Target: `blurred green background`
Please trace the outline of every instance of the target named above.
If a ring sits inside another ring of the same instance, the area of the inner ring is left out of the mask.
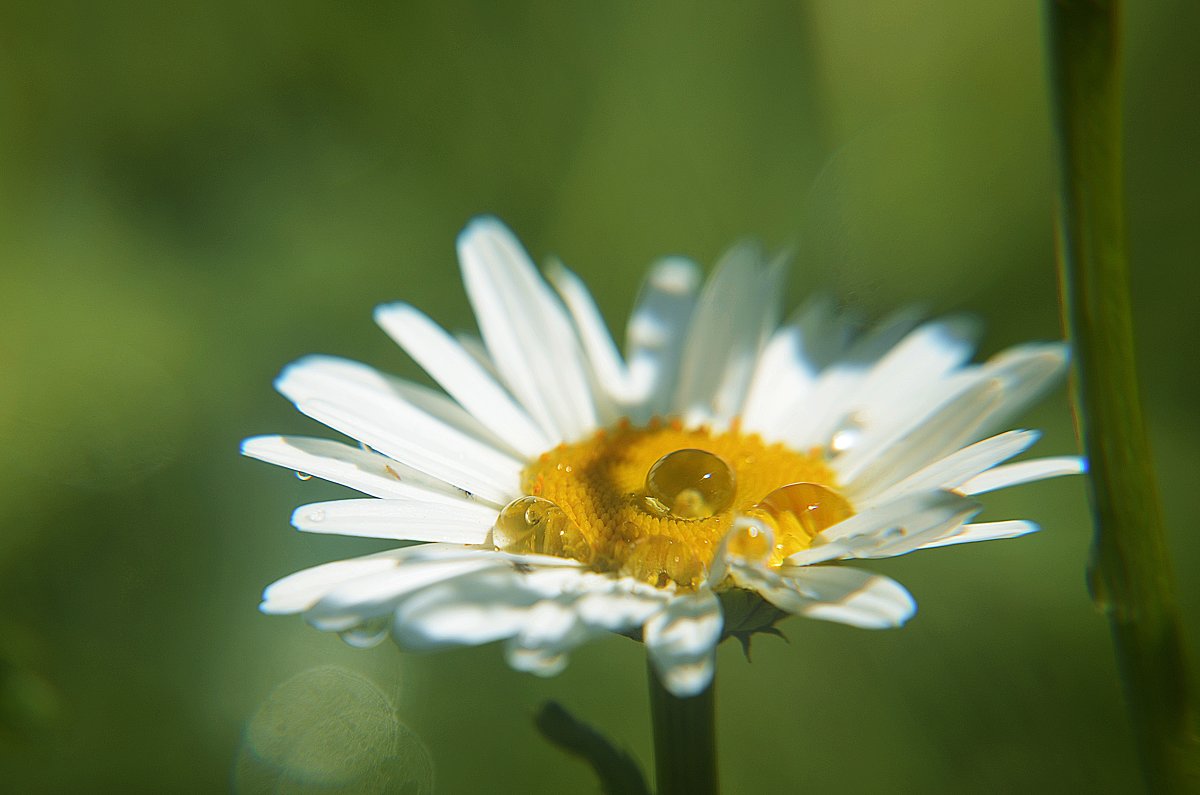
[[[472,214],[494,212],[514,227],[538,260],[557,253],[590,282],[611,325],[622,325],[646,263],[662,253],[687,253],[707,265],[742,235],[796,247],[788,303],[822,287],[869,316],[915,301],[936,312],[967,310],[988,321],[983,354],[1029,339],[1059,337],[1052,231],[1054,174],[1037,3],[922,2],[241,4],[222,0],[200,4],[17,2],[0,6],[0,516],[0,770],[17,791],[221,791],[231,786],[257,715],[321,748],[352,740],[323,725],[306,670],[338,665],[360,704],[389,702],[432,757],[439,792],[596,792],[589,770],[540,741],[530,720],[542,700],[555,698],[650,763],[642,648],[618,636],[584,647],[563,676],[545,681],[509,671],[495,646],[427,657],[351,649],[295,619],[261,617],[255,608],[262,586],[301,567],[381,548],[379,542],[297,535],[286,523],[292,506],[346,492],[237,456],[239,439],[259,432],[327,433],[271,392],[270,380],[287,361],[312,351],[346,355],[416,378],[424,377],[370,322],[373,305],[403,297],[450,327],[473,328],[453,255],[454,236]],[[872,566],[907,583],[922,607],[906,630],[876,633],[792,619],[782,625],[791,642],[756,640],[753,664],[728,643],[719,654],[720,763],[726,792],[1131,791],[1139,786],[1104,621],[1090,606],[1083,581],[1090,528],[1077,478],[1028,486],[986,499],[989,518],[1032,517],[1046,529],[1029,539],[930,552]],[[1200,546],[1192,530],[1200,380],[1194,361],[1200,104],[1196,100],[1198,5],[1167,0],[1130,6],[1127,33],[1128,186],[1140,362],[1186,617],[1200,616]],[[1042,454],[1075,451],[1065,390],[1058,390],[1024,420],[1046,430]]]

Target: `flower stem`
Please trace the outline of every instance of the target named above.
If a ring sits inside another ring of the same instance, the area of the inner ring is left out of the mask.
[[[662,683],[651,666],[648,672],[656,767],[656,795],[716,795],[718,787],[715,735],[715,683],[696,696],[685,698],[674,697]]]
[[[1108,614],[1146,782],[1154,792],[1200,792],[1200,745],[1197,741],[1182,634],[1161,509],[1140,404],[1134,354],[1122,184],[1118,0],[1047,0],[1051,77],[1061,168],[1059,235],[1061,275],[1068,332],[1075,347],[1077,417],[1089,460],[1091,497],[1096,529],[1091,576],[1094,601]]]

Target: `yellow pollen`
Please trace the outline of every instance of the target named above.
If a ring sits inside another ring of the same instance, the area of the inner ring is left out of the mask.
[[[818,531],[853,514],[820,450],[800,453],[778,443],[766,443],[756,434],[742,433],[737,425],[719,434],[704,428],[684,429],[679,422],[653,421],[644,427],[633,427],[625,420],[580,442],[561,445],[541,456],[521,473],[525,496],[506,507],[498,518],[492,537],[497,547],[512,552],[548,554],[582,560],[597,571],[618,572],[661,587],[695,588],[704,580],[719,546],[739,514],[762,521],[774,532],[774,549],[766,549],[766,540],[742,528],[730,541],[732,552],[778,564],[788,555],[807,547]]]

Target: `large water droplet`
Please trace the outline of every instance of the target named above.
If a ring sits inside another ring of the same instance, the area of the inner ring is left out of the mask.
[[[313,475],[300,471],[296,471],[295,474],[298,479],[302,481],[307,481],[312,479]]]
[[[786,485],[773,491],[751,509],[750,514],[767,522],[775,532],[775,550],[771,561],[777,563],[787,556],[810,546],[813,538],[827,528],[853,515],[854,511],[848,500],[835,490],[815,483],[799,482]]]
[[[325,509],[317,508],[308,512],[307,519],[312,522],[322,522],[326,517]]]
[[[620,573],[661,588],[672,582],[684,588],[695,588],[706,574],[706,565],[687,543],[664,536],[648,536],[638,540],[623,562]]]
[[[556,503],[539,497],[526,496],[509,503],[500,513],[493,528],[493,542],[498,549],[517,554],[544,554],[590,562],[593,556],[592,546],[578,527]]]
[[[651,510],[685,519],[703,519],[728,509],[733,501],[736,488],[735,477],[731,468],[719,457],[706,451],[695,449],[683,449],[664,455],[650,468],[646,478],[647,505]]]

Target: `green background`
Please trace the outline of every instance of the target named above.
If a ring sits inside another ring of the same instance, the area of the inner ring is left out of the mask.
[[[743,235],[796,249],[787,303],[822,288],[871,317],[915,301],[933,313],[971,311],[988,323],[982,353],[1059,334],[1052,228],[1054,176],[1040,19],[1036,3],[828,2],[811,3],[6,3],[0,10],[0,622],[0,770],[21,791],[220,791],[231,786],[247,720],[281,710],[279,684],[315,666],[335,665],[373,681],[431,753],[439,792],[595,792],[589,770],[541,742],[530,721],[540,702],[553,697],[650,763],[642,648],[616,636],[583,648],[563,675],[546,681],[509,671],[495,646],[427,656],[351,649],[295,619],[262,617],[255,608],[262,586],[300,567],[381,549],[379,542],[295,534],[286,523],[294,505],[348,493],[238,456],[239,439],[262,432],[325,434],[270,390],[279,367],[310,351],[347,355],[411,377],[424,378],[370,321],[375,304],[404,298],[452,328],[474,327],[454,263],[454,236],[474,213],[497,213],[541,260],[558,254],[590,283],[611,326],[621,328],[647,262],[664,253],[687,253],[706,265]],[[871,632],[791,618],[782,626],[791,642],[756,640],[752,664],[730,643],[719,649],[718,730],[725,792],[1129,791],[1139,786],[1104,620],[1089,604],[1084,577],[1090,533],[1082,481],[1066,478],[987,497],[987,518],[1032,517],[1046,530],[1022,540],[935,551],[870,566],[907,584],[921,607],[903,631]],[[1200,551],[1187,507],[1195,501],[1197,268],[1198,6],[1168,0],[1130,7],[1127,23],[1127,177],[1140,367],[1186,618],[1200,616]],[[1076,449],[1063,388],[1024,418],[1047,432],[1039,452],[1059,455]],[[288,730],[331,748],[345,739],[298,701]]]

